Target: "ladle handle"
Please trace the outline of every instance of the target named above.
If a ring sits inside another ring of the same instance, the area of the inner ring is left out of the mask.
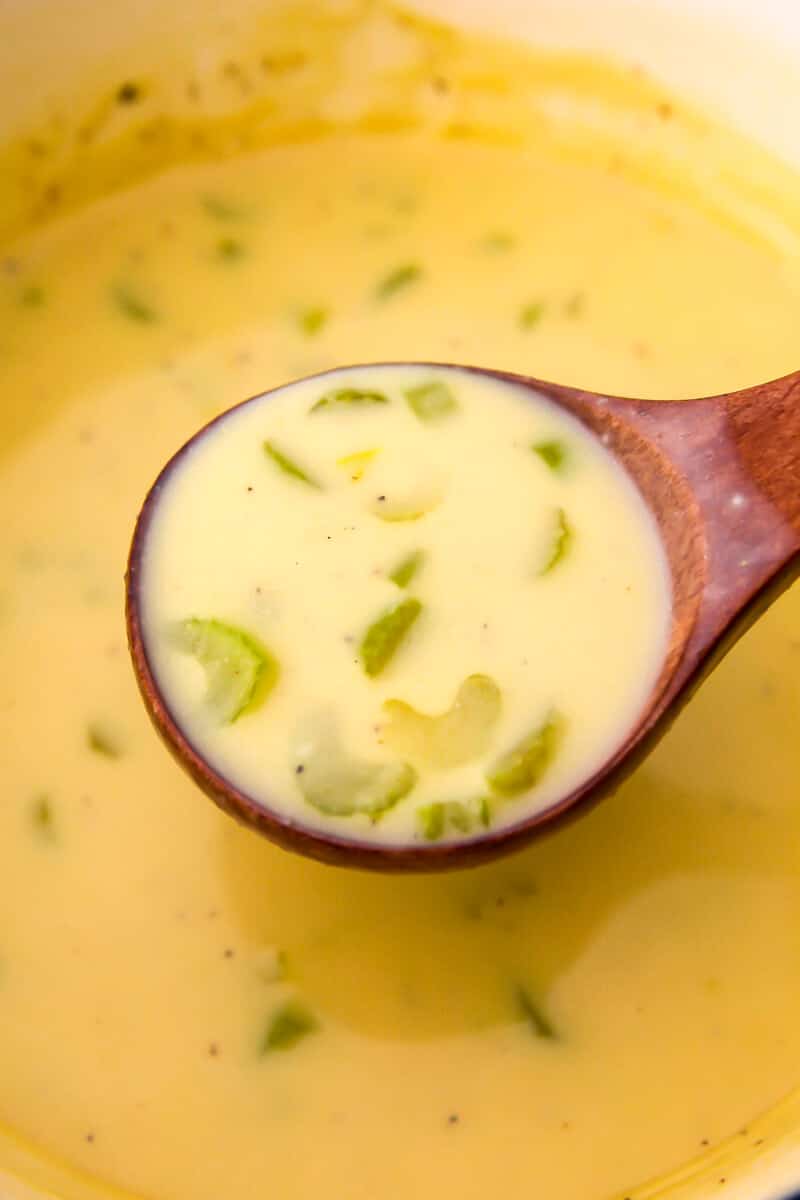
[[[716,398],[726,414],[732,437],[744,468],[755,484],[800,535],[800,371],[783,378],[755,387]]]
[[[611,412],[618,408],[640,431],[657,444],[684,477],[692,493],[692,511],[680,512],[680,518],[702,538],[704,569],[692,584],[700,604],[682,659],[668,692],[671,696],[703,677],[730,645],[800,573],[800,372],[766,384],[718,396],[675,403],[609,401]]]

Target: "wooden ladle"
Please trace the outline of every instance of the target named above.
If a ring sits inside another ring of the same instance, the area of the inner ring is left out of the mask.
[[[457,367],[533,389],[570,412],[598,437],[630,474],[658,523],[672,578],[672,620],[668,645],[659,676],[640,715],[599,770],[548,807],[511,825],[456,842],[377,844],[305,826],[251,798],[219,774],[187,739],[160,693],[146,650],[141,624],[139,578],[147,530],[160,489],[157,483],[145,501],[133,538],[127,576],[127,620],[130,651],[146,709],[170,750],[201,788],[226,811],[284,847],[327,862],[386,871],[429,871],[474,865],[522,847],[534,837],[581,812],[613,790],[656,744],[693,692],[740,635],[800,573],[800,373],[745,390],[702,399],[662,402],[606,396],[501,371]]]

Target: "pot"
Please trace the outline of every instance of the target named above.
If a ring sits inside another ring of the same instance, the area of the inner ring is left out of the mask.
[[[800,5],[791,0],[542,0],[412,0],[420,14],[553,49],[598,52],[644,68],[651,75],[753,138],[789,163],[800,168],[800,71]],[[190,75],[203,83],[203,103],[218,111],[235,108],[241,97],[236,80],[218,83],[220,65],[235,60],[241,49],[264,37],[271,19],[264,0],[196,0],[191,4],[164,5],[161,0],[119,0],[112,5],[95,0],[7,0],[0,8],[0,139],[11,139],[21,130],[48,123],[52,112],[69,109],[89,111],[93,97],[111,94],[125,81],[160,93],[163,108],[179,113],[195,100],[176,83]],[[800,1194],[800,1092],[751,1125],[748,1137],[738,1136],[654,1186],[635,1192],[636,1200],[702,1200],[723,1194],[728,1200],[787,1200]],[[9,1133],[0,1132],[0,1200],[111,1200],[122,1195],[66,1169]],[[0,216],[0,235],[17,228],[30,206],[30,188],[9,178],[7,202]],[[343,11],[358,0],[331,0],[324,8]],[[76,201],[81,199],[80,170],[70,179]],[[124,97],[115,121],[126,120]],[[108,176],[109,187],[121,181]]]

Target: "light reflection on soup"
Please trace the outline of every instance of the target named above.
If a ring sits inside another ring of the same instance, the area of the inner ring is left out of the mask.
[[[723,390],[796,367],[798,264],[771,246],[604,162],[575,162],[547,142],[525,154],[472,140],[347,136],[179,169],[25,236],[7,250],[0,282],[0,383],[5,408],[0,499],[4,516],[0,613],[3,802],[0,819],[0,1118],[53,1154],[102,1178],[165,1200],[246,1200],[269,1192],[286,1200],[547,1195],[548,1200],[598,1200],[672,1166],[739,1128],[795,1084],[800,1069],[797,808],[800,631],[797,595],[786,596],[725,663],[656,753],[618,795],[573,827],[505,862],[454,877],[384,879],[340,872],[285,855],[231,824],[195,791],[162,750],[141,711],[123,642],[122,573],[138,502],[167,455],[206,418],[249,394],[337,363],[399,358],[476,361],[620,392],[664,396]]]

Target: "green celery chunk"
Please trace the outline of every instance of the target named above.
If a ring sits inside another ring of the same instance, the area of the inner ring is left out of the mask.
[[[441,839],[450,827],[461,833],[466,835],[479,826],[488,828],[491,821],[491,813],[488,798],[482,797],[466,801],[437,801],[417,809],[417,821],[424,838],[429,841],[435,841]]]
[[[560,562],[564,559],[574,539],[574,531],[563,509],[559,508],[555,510],[554,524],[549,552],[545,562],[539,572],[540,576],[548,573]]]
[[[545,309],[543,302],[531,302],[524,306],[519,313],[519,323],[522,329],[528,331],[536,327],[540,322],[544,314]]]
[[[501,692],[494,680],[485,675],[475,674],[466,678],[460,685],[450,708],[438,716],[432,716],[419,712],[402,700],[389,699],[384,703],[383,710],[388,719],[383,731],[384,741],[399,753],[435,769],[450,768],[474,760],[488,749],[502,706]]]
[[[91,721],[87,728],[87,743],[90,749],[100,755],[112,759],[116,759],[122,756],[122,749],[119,739],[103,722]]]
[[[507,752],[498,758],[486,773],[486,779],[493,792],[506,798],[513,798],[529,790],[538,784],[553,760],[563,738],[565,723],[558,710],[551,710],[544,722],[523,738]]]
[[[235,222],[241,219],[243,214],[240,208],[223,197],[213,194],[205,194],[200,197],[200,203],[208,215],[217,221],[226,222]]]
[[[229,237],[219,238],[216,247],[216,254],[219,259],[228,262],[235,262],[244,258],[246,254],[245,245],[238,239]]]
[[[389,273],[380,280],[375,289],[375,297],[379,300],[386,300],[420,280],[423,274],[422,268],[418,264],[409,263],[400,266]]]
[[[30,807],[30,818],[33,829],[42,841],[51,842],[56,841],[55,817],[51,800],[47,794],[41,794],[34,798]]]
[[[289,1001],[271,1015],[261,1045],[260,1052],[262,1056],[275,1051],[284,1051],[292,1048],[305,1037],[319,1029],[318,1021],[310,1011],[296,1001]]]
[[[354,759],[342,748],[334,720],[324,715],[315,721],[295,742],[293,749],[293,764],[296,780],[306,802],[319,811],[331,816],[343,817],[365,814],[374,821],[404,798],[416,784],[417,774],[411,766],[403,762],[373,763]]]
[[[130,320],[142,324],[155,324],[159,320],[159,316],[154,307],[129,285],[124,283],[116,283],[111,290],[111,297],[120,313]]]
[[[458,410],[458,403],[449,384],[441,380],[433,380],[405,390],[405,395],[411,409],[418,418],[423,421],[435,421],[452,414]]]
[[[389,574],[388,578],[399,587],[404,588],[408,586],[416,576],[424,562],[425,556],[423,551],[417,550],[404,557]]]
[[[172,643],[180,650],[193,656],[205,670],[207,687],[205,702],[220,724],[231,724],[259,700],[265,698],[277,682],[279,675],[279,664],[266,647],[250,634],[238,628],[215,619],[189,618],[176,624],[172,631]]]
[[[364,672],[371,677],[375,677],[384,670],[422,611],[422,604],[417,598],[407,598],[390,607],[368,627],[360,643],[359,652]]]
[[[527,988],[519,984],[515,990],[515,997],[516,1005],[522,1017],[526,1020],[534,1034],[538,1037],[547,1040],[556,1041],[560,1040],[558,1032],[539,1003],[535,1002]]]
[[[425,839],[429,841],[439,840],[444,834],[446,826],[446,805],[442,802],[435,802],[418,808],[416,813],[418,825]]]
[[[297,317],[298,325],[302,333],[308,337],[312,337],[320,333],[326,324],[329,318],[329,313],[327,309],[323,307],[318,306],[304,309],[299,312]]]
[[[271,441],[267,440],[263,444],[263,449],[268,456],[284,474],[305,484],[317,490],[322,490],[320,484],[303,470],[296,462],[291,459]]]
[[[43,287],[37,284],[28,284],[19,292],[19,301],[22,306],[30,308],[38,308],[44,305],[46,297]]]
[[[556,439],[544,440],[532,444],[531,448],[553,472],[560,473],[569,461],[569,451],[567,446],[563,441]]]
[[[387,397],[384,393],[372,390],[366,390],[350,387],[344,387],[330,390],[317,400],[308,412],[313,413],[328,409],[355,407],[390,403]]]

